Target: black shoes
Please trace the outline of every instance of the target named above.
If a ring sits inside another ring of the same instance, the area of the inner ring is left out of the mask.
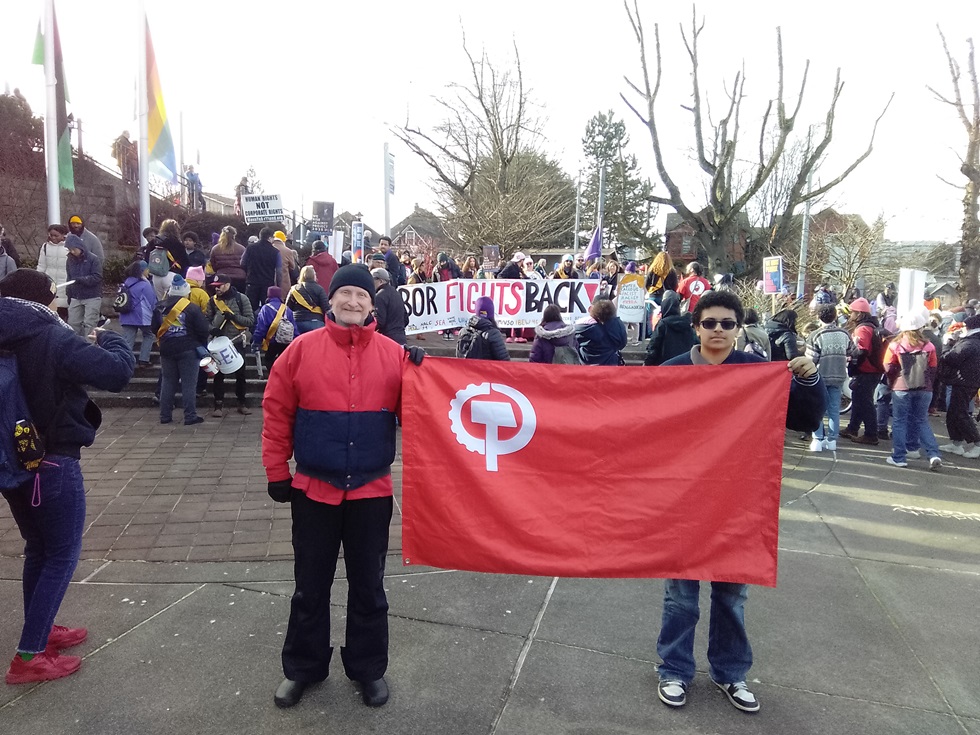
[[[370,682],[362,682],[362,697],[364,704],[370,707],[379,707],[385,704],[389,698],[389,690],[386,682],[384,678],[380,678]]]
[[[307,682],[303,682],[284,679],[275,692],[274,701],[276,706],[280,708],[288,708],[297,704],[300,700],[309,684]]]
[[[301,699],[306,690],[310,686],[310,682],[294,681],[285,678],[276,690],[274,697],[274,704],[280,708],[290,708],[297,704]],[[385,704],[389,698],[389,690],[384,677],[370,682],[361,682],[362,690],[362,697],[364,704],[370,707],[379,707]]]

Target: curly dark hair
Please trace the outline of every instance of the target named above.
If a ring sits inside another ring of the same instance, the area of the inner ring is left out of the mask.
[[[694,309],[693,316],[693,323],[696,325],[700,324],[702,311],[712,307],[719,307],[728,309],[734,312],[736,316],[736,321],[740,327],[744,322],[744,309],[740,300],[732,291],[723,291],[709,290],[699,299]]]

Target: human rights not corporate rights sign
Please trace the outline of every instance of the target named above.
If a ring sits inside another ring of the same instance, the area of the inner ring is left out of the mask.
[[[280,195],[276,194],[246,194],[241,197],[242,212],[247,224],[266,222],[281,222],[283,218],[283,210]]]
[[[544,309],[552,303],[558,306],[567,322],[571,322],[587,314],[589,306],[602,286],[599,280],[503,280],[461,279],[444,282],[398,287],[410,316],[406,334],[414,334],[464,326],[474,313],[476,299],[486,295],[494,302],[495,320],[500,327],[526,328],[540,325]]]

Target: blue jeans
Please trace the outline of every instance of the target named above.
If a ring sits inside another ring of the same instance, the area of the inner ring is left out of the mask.
[[[195,350],[189,350],[175,355],[161,356],[162,376],[161,374],[160,414],[162,422],[168,422],[172,420],[175,397],[178,382],[180,383],[185,423],[192,421],[196,418],[196,392],[200,361]]]
[[[875,407],[879,434],[883,435],[888,431],[889,420],[892,416],[892,392],[890,386],[884,383],[879,383],[875,390]]]
[[[142,332],[142,336],[139,357],[139,363],[148,363],[150,360],[151,351],[156,338],[155,333],[149,325],[142,326],[128,325],[121,325],[122,335],[132,351],[134,349],[136,336],[138,332]]]
[[[3,492],[25,543],[23,573],[24,625],[17,651],[35,654],[44,651],[57,614],[80,556],[85,522],[85,494],[79,459],[49,454],[40,468],[38,487],[33,479],[16,489]]]
[[[744,681],[752,664],[752,652],[744,626],[744,608],[749,585],[735,583],[711,582],[711,600],[708,648],[707,653],[711,678],[718,683],[730,683]],[[658,638],[657,651],[663,662],[659,668],[660,679],[677,679],[688,685],[695,677],[694,643],[695,629],[699,619],[699,581],[666,579],[661,631]]]
[[[838,439],[840,424],[840,410],[842,390],[842,385],[836,385],[826,384],[828,398],[827,409],[825,415],[829,426],[825,433],[823,420],[813,436],[819,439],[826,439],[829,441],[835,441]]]
[[[932,391],[917,390],[913,391],[892,391],[893,419],[893,444],[892,459],[898,462],[905,461],[907,452],[920,445],[924,447],[929,458],[940,457],[939,449],[934,435],[928,423],[928,409],[932,399]]]
[[[296,321],[296,329],[299,335],[324,327],[324,321],[315,320]]]

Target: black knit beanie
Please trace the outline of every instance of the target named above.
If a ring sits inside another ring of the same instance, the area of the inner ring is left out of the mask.
[[[336,271],[329,284],[328,298],[332,298],[335,292],[340,288],[346,286],[355,286],[368,292],[373,304],[375,295],[375,284],[369,269],[363,264],[357,263],[343,266]]]
[[[0,296],[16,298],[37,303],[46,306],[50,305],[54,299],[56,291],[54,281],[46,274],[30,269],[22,268],[11,273],[0,281]]]

